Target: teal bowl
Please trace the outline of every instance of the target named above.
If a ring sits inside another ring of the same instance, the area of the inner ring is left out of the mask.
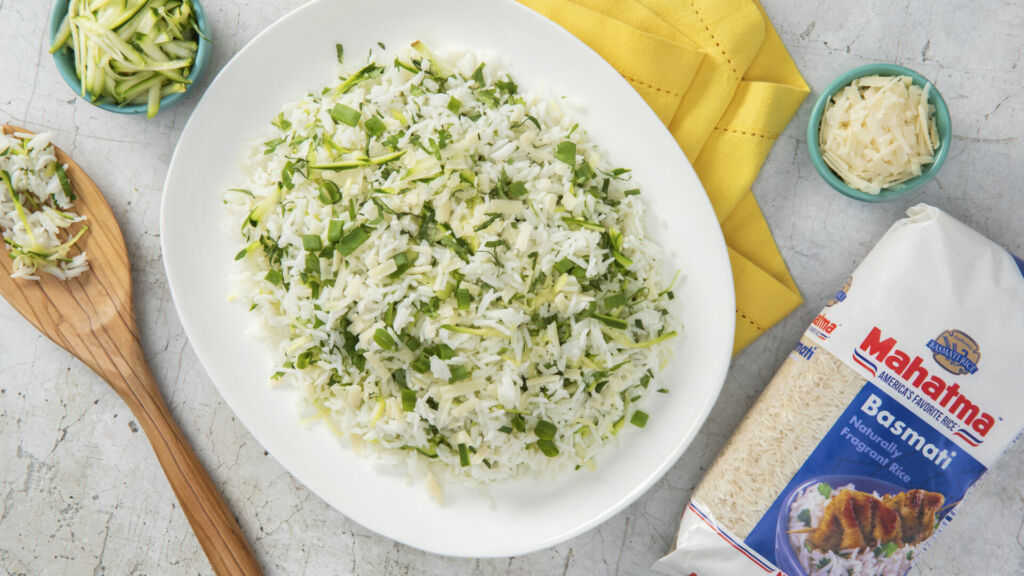
[[[198,0],[190,0],[196,16],[198,27],[201,33],[198,39],[197,53],[194,64],[188,77],[191,82],[184,92],[167,95],[160,100],[160,110],[184,98],[194,87],[206,69],[211,51],[207,24],[202,6]],[[66,45],[53,54],[55,63],[60,74],[75,94],[81,97],[81,84],[76,72],[73,51]],[[108,111],[125,114],[146,114],[147,108],[146,104],[132,104],[120,105],[104,99],[93,100],[87,91],[84,100],[98,107]],[[57,0],[51,13],[49,24],[49,36],[51,45],[67,12],[69,0]]]
[[[909,76],[914,84],[923,87],[931,83],[915,71],[893,64],[878,63],[862,66],[849,71],[835,79],[821,94],[813,107],[807,130],[807,141],[811,160],[819,175],[833,188],[848,197],[867,202],[884,202],[893,200],[920,187],[933,178],[943,164],[948,154],[952,137],[951,121],[948,108],[943,98],[932,83],[929,93],[929,102],[935,109],[936,126],[940,143],[935,153],[934,162],[924,167],[921,175],[888,188],[884,188],[876,195],[866,193],[848,186],[824,161],[819,146],[819,130],[824,109],[834,94],[844,88],[858,78],[875,75],[890,76]]]

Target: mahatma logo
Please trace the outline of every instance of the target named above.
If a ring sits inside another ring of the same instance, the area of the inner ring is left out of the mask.
[[[979,370],[977,365],[980,360],[980,349],[978,343],[967,334],[959,330],[946,330],[937,337],[927,343],[927,348],[933,352],[933,358],[938,365],[952,374],[957,375],[974,374]]]
[[[961,425],[956,435],[969,445],[976,446],[982,443],[997,421],[995,416],[985,410],[983,406],[967,396],[956,381],[947,382],[944,378],[928,369],[925,359],[919,355],[913,355],[899,348],[897,338],[885,336],[875,325],[854,352],[853,360],[863,368],[871,372],[886,369],[892,376],[920,391],[920,399],[926,397],[943,409]],[[971,364],[976,371],[976,362],[980,356],[974,343],[974,359]],[[964,356],[958,341],[957,353]],[[948,333],[943,333],[937,340],[941,342]]]
[[[845,300],[852,284],[852,276],[847,278],[842,287],[838,290],[834,296],[825,306],[829,307],[833,306]]]

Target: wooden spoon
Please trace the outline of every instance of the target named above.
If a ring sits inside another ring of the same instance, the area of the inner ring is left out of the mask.
[[[0,254],[0,294],[22,315],[46,336],[82,361],[105,380],[123,399],[145,432],[190,524],[216,573],[220,576],[250,576],[262,574],[257,561],[234,517],[167,409],[143,353],[134,314],[129,261],[121,231],[102,193],[88,176],[70,157],[55,147],[58,162],[67,164],[67,174],[77,198],[72,211],[85,216],[89,229],[72,251],[75,255],[80,245],[87,253],[90,270],[65,282],[40,271],[38,281],[11,278],[12,259]],[[5,134],[28,131],[8,125],[0,125]]]

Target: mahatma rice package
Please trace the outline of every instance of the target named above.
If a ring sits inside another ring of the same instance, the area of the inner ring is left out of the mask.
[[[1021,344],[1024,340],[1024,262],[933,206],[918,205],[888,231],[813,322],[726,445],[694,493],[683,514],[675,549],[654,566],[659,572],[689,576],[755,576],[782,572],[790,576],[903,576],[927,547],[930,539],[951,520],[967,491],[1024,429],[1024,394],[1019,375]]]

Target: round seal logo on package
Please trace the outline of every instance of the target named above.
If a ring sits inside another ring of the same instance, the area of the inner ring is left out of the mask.
[[[980,359],[980,348],[977,342],[967,334],[960,330],[953,329],[944,331],[935,338],[927,343],[927,348],[933,352],[933,358],[942,368],[955,375],[973,374],[977,372]]]

